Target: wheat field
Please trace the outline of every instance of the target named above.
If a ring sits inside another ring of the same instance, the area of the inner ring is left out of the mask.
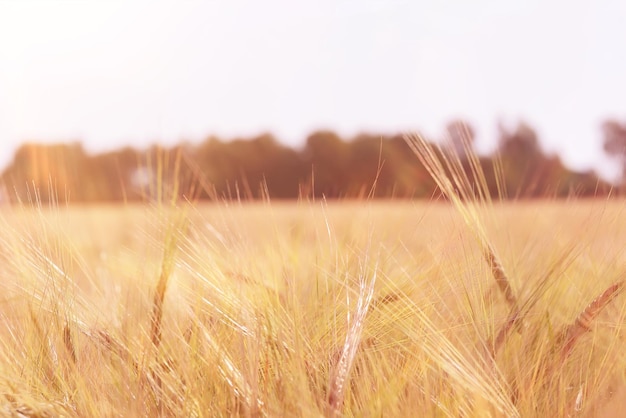
[[[621,417],[626,413],[625,297],[623,291],[626,275],[626,203],[620,199],[508,202],[492,199],[481,191],[481,171],[471,158],[473,180],[459,170],[461,160],[433,153],[418,138],[410,143],[437,183],[444,197],[425,201],[280,201],[195,203],[168,197],[165,184],[146,205],[99,206],[16,204],[0,208],[0,272],[3,284],[0,307],[0,416],[24,417],[229,416],[258,417]]]
[[[626,301],[620,291],[626,264],[626,207],[622,201],[495,203],[476,210],[482,229],[511,289],[508,297],[494,277],[494,269],[474,233],[452,204],[441,202],[282,202],[75,207],[9,207],[2,209],[2,284],[0,366],[1,414],[8,416],[599,416],[622,416],[626,360],[623,350]],[[594,311],[585,308],[604,295]]]

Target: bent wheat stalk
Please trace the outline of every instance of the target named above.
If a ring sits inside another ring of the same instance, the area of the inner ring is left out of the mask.
[[[528,320],[527,316],[540,299],[556,281],[550,279],[556,276],[560,276],[566,268],[575,259],[575,254],[572,248],[568,248],[559,256],[545,272],[538,282],[533,288],[527,298],[518,304],[517,302],[512,308],[508,317],[504,324],[502,325],[494,338],[490,338],[491,343],[490,352],[491,357],[495,357],[500,349],[504,344],[511,331],[514,329],[521,333],[521,326],[526,324]]]
[[[411,135],[405,135],[404,139],[426,169],[444,195],[450,200],[461,215],[463,220],[470,229],[479,243],[485,259],[498,286],[510,307],[516,311],[517,301],[512,288],[511,283],[487,238],[486,233],[481,223],[476,206],[472,202],[478,199],[483,204],[490,203],[490,197],[482,168],[469,148],[465,146],[467,155],[471,163],[472,177],[478,181],[477,190],[474,189],[458,155],[449,153],[447,158],[445,152],[439,146],[427,143],[421,135],[415,134]],[[469,138],[464,138],[465,143]]]
[[[578,316],[574,322],[563,330],[561,334],[560,341],[564,344],[561,350],[561,361],[565,361],[569,356],[574,346],[582,335],[591,330],[591,325],[593,321],[608,304],[612,301],[620,294],[626,282],[622,280],[611,285],[587,306]]]

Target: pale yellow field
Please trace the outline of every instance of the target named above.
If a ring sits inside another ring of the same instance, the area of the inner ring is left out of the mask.
[[[620,288],[588,320],[589,330],[576,338],[569,352],[559,336],[596,297],[626,277],[626,203],[597,201],[481,205],[477,219],[510,283],[517,305],[508,304],[483,254],[480,241],[452,204],[429,202],[273,203],[159,206],[79,207],[44,209],[5,207],[0,214],[3,224],[0,246],[3,295],[0,307],[0,416],[407,416],[623,416],[626,376],[624,345],[626,298]],[[516,311],[519,317],[494,353],[494,336],[507,326]]]

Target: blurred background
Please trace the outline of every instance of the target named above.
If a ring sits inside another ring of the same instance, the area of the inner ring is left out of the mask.
[[[435,142],[447,136],[454,143],[467,136],[486,169],[489,189],[498,194],[493,164],[497,157],[504,168],[508,197],[596,196],[620,190],[626,178],[626,24],[626,3],[619,1],[576,2],[568,1],[340,1],[291,2],[284,0],[176,1],[0,0],[0,166],[3,182],[2,201],[23,198],[38,187],[44,201],[56,195],[74,202],[138,200],[156,179],[150,164],[163,155],[182,155],[179,177],[188,193],[195,186],[195,197],[291,198],[311,196],[354,197],[369,195],[375,178],[379,176],[374,197],[432,197],[435,187],[402,138],[404,132],[420,132]]]

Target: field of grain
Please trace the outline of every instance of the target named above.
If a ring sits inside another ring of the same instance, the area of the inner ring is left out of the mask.
[[[0,416],[493,416],[623,416],[626,376],[626,355],[623,350],[626,302],[621,286],[626,275],[626,206],[623,201],[594,201],[503,203],[483,205],[473,211],[479,234],[453,204],[432,202],[326,202],[119,206],[34,208],[13,206],[1,209],[0,266],[3,288],[0,309]]]

